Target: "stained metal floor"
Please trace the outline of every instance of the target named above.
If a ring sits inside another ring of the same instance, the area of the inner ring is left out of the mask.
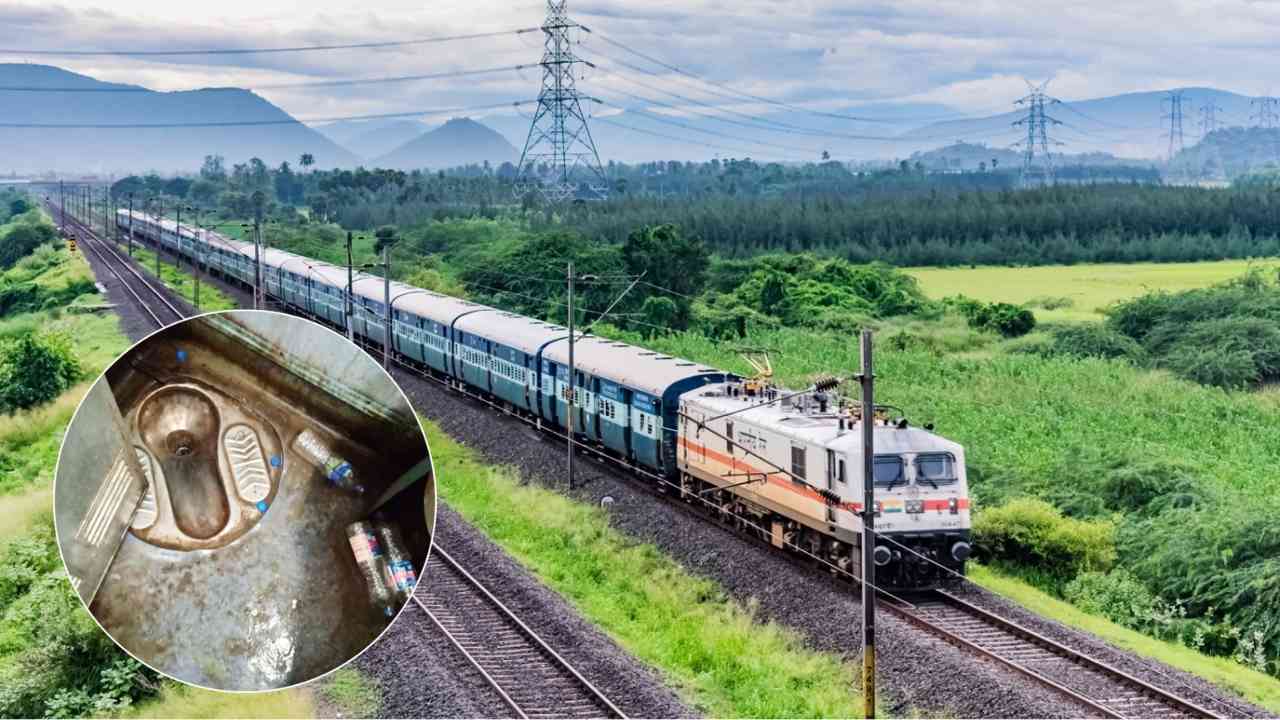
[[[227,690],[259,690],[290,686],[333,670],[360,652],[383,631],[390,620],[373,609],[343,528],[364,518],[381,492],[427,454],[415,422],[411,431],[344,403],[262,354],[246,352],[231,338],[189,322],[156,335],[109,370],[107,377],[136,445],[150,451],[152,474],[163,463],[165,476],[151,502],[178,511],[133,521],[90,609],[118,643],[145,663],[187,683]],[[203,432],[215,437],[229,428],[258,439],[262,456],[270,462],[226,478],[231,509],[223,508],[210,494],[209,468],[192,470],[209,450],[201,445]],[[354,467],[369,490],[360,496],[333,487],[291,447],[293,439],[304,428],[325,436]],[[434,509],[434,488],[428,477],[401,494],[385,511],[400,524],[416,566],[420,572],[430,540],[426,525]],[[175,401],[176,410],[148,411],[147,403]]]

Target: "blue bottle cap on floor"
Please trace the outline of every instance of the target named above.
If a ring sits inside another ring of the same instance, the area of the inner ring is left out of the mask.
[[[188,355],[186,351],[181,349],[177,351],[176,356],[179,363],[185,363],[187,359]]]
[[[256,505],[257,510],[260,512],[265,513],[269,506],[266,501],[259,501]]]
[[[272,467],[276,468],[280,467],[282,463],[281,458],[277,455],[272,455],[269,461]]]

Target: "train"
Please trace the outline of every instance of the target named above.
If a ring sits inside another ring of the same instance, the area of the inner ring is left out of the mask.
[[[942,586],[962,575],[970,552],[970,509],[964,447],[931,431],[879,412],[869,419],[827,389],[793,392],[775,386],[767,375],[747,377],[599,336],[575,335],[574,375],[570,378],[566,327],[392,281],[390,350],[398,361],[521,415],[542,428],[563,434],[571,423],[576,440],[648,477],[661,491],[679,495],[774,546],[805,555],[857,577],[861,574],[863,465],[860,423],[874,423],[874,507],[876,586],[889,590],[922,590]],[[349,283],[348,269],[291,253],[240,241],[137,211],[119,210],[116,225],[231,282],[253,287],[257,267],[263,294],[291,310],[353,335],[369,347],[385,349],[388,291],[383,278],[358,272]]]

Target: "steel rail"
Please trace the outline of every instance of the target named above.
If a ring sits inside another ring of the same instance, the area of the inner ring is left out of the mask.
[[[1025,638],[1027,643],[1053,652],[1077,665],[1109,677],[1117,684],[1149,693],[1172,709],[1192,717],[1215,718],[1225,717],[1182,698],[1013,622],[971,604],[943,590],[933,590],[945,601],[983,618],[990,617],[1000,628]],[[1012,659],[961,636],[922,614],[921,608],[882,592],[890,601],[883,606],[910,623],[967,651],[998,663],[1073,700],[1105,717],[1114,718],[1130,717],[1106,704],[1106,699],[1093,698]],[[555,437],[564,438],[564,433],[540,423],[452,381],[439,378],[394,356],[393,361],[416,376],[436,383]],[[612,456],[589,444],[575,441],[578,448],[604,463],[670,484],[665,478]],[[687,503],[675,503],[675,497],[645,483],[651,494],[683,508]],[[284,308],[324,322],[328,321],[286,303]],[[736,528],[735,534],[764,544],[749,532]],[[358,337],[357,343],[369,349],[376,345]],[[852,573],[843,573],[853,582],[860,582]],[[710,517],[707,512],[690,511],[704,518]],[[447,557],[436,545],[432,553]],[[809,561],[805,566],[814,569],[823,569]]]
[[[177,307],[140,272],[119,254],[118,250],[100,238],[94,230],[70,213],[60,213],[63,223],[69,222],[77,230],[80,238],[86,241],[85,247],[95,254],[134,298],[159,329],[187,318],[186,314]],[[164,322],[151,306],[136,290],[135,284],[140,284],[150,291],[175,318],[172,322]],[[121,267],[134,277],[135,282],[131,283],[118,271],[117,266]],[[53,214],[60,215],[49,201],[45,202]]]
[[[576,687],[584,700],[600,711],[600,717],[611,717],[625,720],[626,716],[601,690],[588,680],[570,663],[552,648],[528,625],[444,550],[436,539],[427,562],[429,566],[439,562],[449,574],[477,594],[487,606],[496,611],[499,620],[525,640],[530,654],[544,659],[548,667],[556,674],[567,679],[569,685]],[[413,600],[445,635],[454,646],[521,718],[555,715],[564,711],[562,706],[535,708],[522,705],[512,695],[517,691],[493,676],[496,671],[467,649],[461,638],[446,628],[444,622],[415,594]],[[423,570],[423,578],[431,578],[423,587],[428,594],[439,584],[441,567],[429,568]],[[450,598],[442,596],[441,601],[447,603]]]

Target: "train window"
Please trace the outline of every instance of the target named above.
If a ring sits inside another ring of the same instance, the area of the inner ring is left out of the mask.
[[[844,459],[840,458],[838,461],[837,481],[841,483],[846,483],[846,464]]]
[[[875,486],[890,489],[905,482],[903,461],[900,456],[875,456],[873,465],[874,479]]]
[[[928,484],[936,488],[941,485],[956,483],[958,479],[956,471],[954,457],[948,453],[918,454],[915,460],[917,484]]]
[[[794,477],[802,480],[806,478],[806,450],[804,446],[795,446],[793,445],[791,449],[791,472]]]
[[[726,421],[726,430],[725,434],[726,440],[726,450],[732,455],[734,448],[734,444],[733,440],[734,436],[734,425],[733,421]]]

